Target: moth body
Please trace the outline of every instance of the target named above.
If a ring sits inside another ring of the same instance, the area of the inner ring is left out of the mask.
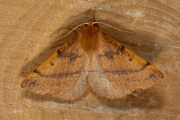
[[[126,95],[131,94],[134,90],[139,89],[145,89],[151,87],[154,83],[156,81],[164,77],[162,73],[154,66],[148,62],[132,52],[128,49],[106,34],[103,33],[99,28],[93,21],[89,21],[87,25],[80,30],[77,34],[69,40],[55,53],[35,70],[25,78],[25,79],[22,83],[21,87],[25,88],[29,90],[42,95],[46,94],[50,94],[56,97],[67,100],[73,100],[78,98],[84,94],[90,88],[99,95],[106,98],[113,99],[120,98]]]

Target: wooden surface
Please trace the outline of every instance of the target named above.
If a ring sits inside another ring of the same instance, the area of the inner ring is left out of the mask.
[[[134,119],[143,120],[149,120],[153,119],[164,120],[176,120],[180,119],[180,62],[180,4],[179,0],[132,0],[134,1],[125,0],[118,2],[115,0],[102,0],[98,2],[95,0],[84,1],[62,0],[5,0],[1,0],[0,3],[0,71],[0,119],[3,120],[56,120],[60,119],[73,120],[83,120],[81,119],[92,120],[100,119],[107,120],[130,120]],[[101,21],[121,29],[131,30],[136,34],[132,35],[101,25],[100,28],[106,33],[146,60],[158,67],[163,73],[165,78],[160,81],[157,81],[153,87],[143,91],[136,90],[133,95],[130,95],[118,100],[108,100],[101,98],[91,91],[90,91],[80,99],[76,101],[61,101],[60,99],[54,98],[48,95],[42,96],[29,92],[23,90],[20,86],[22,81],[25,77],[27,75],[37,67],[53,53],[57,50],[59,46],[69,39],[75,32],[55,44],[50,44],[50,42],[68,32],[69,30],[62,30],[58,32],[61,28],[71,25],[71,26],[75,26],[92,18],[92,12],[96,6],[96,12],[95,17],[96,21]]]

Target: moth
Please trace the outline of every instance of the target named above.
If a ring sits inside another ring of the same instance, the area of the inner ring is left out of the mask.
[[[121,98],[129,94],[138,89],[145,89],[151,87],[154,83],[156,81],[164,77],[162,73],[154,66],[148,62],[132,52],[121,44],[100,30],[96,22],[90,20],[78,33],[69,40],[56,52],[48,59],[36,69],[26,77],[24,81],[22,82],[21,87],[41,95],[50,94],[61,99],[68,100],[72,100],[77,99],[83,95],[88,89],[92,90],[100,96],[110,99],[116,99]]]

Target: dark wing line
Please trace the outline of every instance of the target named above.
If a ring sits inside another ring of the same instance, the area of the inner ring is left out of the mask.
[[[120,74],[129,74],[127,73],[131,74],[129,73],[134,73],[142,71],[148,66],[151,65],[148,61],[147,64],[146,64],[139,70],[125,70],[117,71],[119,70],[111,71],[105,70],[105,72],[107,72],[115,74],[119,73]]]
[[[62,77],[67,76],[65,77],[69,76],[73,76],[74,74],[78,74],[82,72],[80,71],[72,72],[68,73],[70,72],[65,73],[61,73],[49,75],[43,75],[40,71],[34,70],[33,72],[41,76],[42,77],[54,77],[52,78],[57,77]]]

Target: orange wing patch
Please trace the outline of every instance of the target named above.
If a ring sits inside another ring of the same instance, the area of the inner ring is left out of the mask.
[[[100,94],[101,96],[106,97],[111,99],[120,98],[124,96],[133,92],[134,90],[139,89],[143,89],[148,88],[152,86],[156,80],[163,78],[163,74],[155,67],[148,62],[138,56],[113,39],[107,35],[104,34],[102,39],[101,46],[98,51],[94,58],[91,66],[92,68],[91,72],[90,72],[88,77],[89,79],[89,83],[94,91]]]
[[[62,99],[71,100],[75,99],[81,96],[87,90],[88,86],[94,91],[101,96],[111,99],[120,98],[126,95],[131,94],[134,90],[139,89],[145,89],[151,87],[154,83],[156,81],[163,78],[163,74],[155,67],[148,62],[141,58],[107,35],[103,33],[93,21],[89,21],[88,24],[79,31],[78,34],[71,39],[64,45],[46,61],[41,65],[22,82],[22,87],[39,94],[50,94],[54,96]]]
[[[22,84],[22,87],[39,94],[44,94],[48,93],[54,95],[52,96],[58,97],[62,99],[66,99],[71,100],[69,99],[74,99],[80,96],[86,91],[87,87],[86,77],[88,72],[84,70],[87,65],[85,54],[77,41],[77,36],[75,36],[59,50],[55,53],[40,66],[32,73],[26,77]]]

